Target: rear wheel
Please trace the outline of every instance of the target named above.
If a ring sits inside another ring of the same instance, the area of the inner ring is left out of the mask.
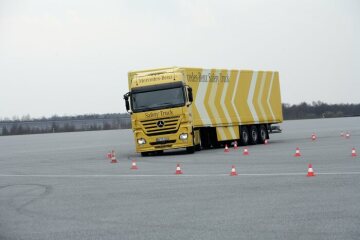
[[[259,130],[259,136],[258,141],[260,144],[264,144],[267,137],[267,131],[265,126],[264,125],[260,125]]]
[[[255,145],[253,144],[257,144],[259,136],[258,134],[258,130],[256,126],[254,125],[253,124],[250,128],[250,144]]]
[[[240,143],[243,147],[244,146],[248,145],[249,141],[249,134],[247,126],[240,126]]]

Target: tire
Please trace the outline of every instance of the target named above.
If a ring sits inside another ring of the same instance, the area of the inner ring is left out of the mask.
[[[254,125],[253,124],[250,128],[249,134],[250,136],[249,141],[251,145],[253,145],[257,144],[259,137],[259,135],[257,127]]]
[[[267,130],[265,126],[264,125],[260,125],[259,129],[259,133],[258,142],[260,144],[264,144],[266,139],[267,139]]]
[[[199,144],[195,146],[195,150],[197,151],[201,151],[201,144]]]
[[[240,126],[240,145],[245,146],[247,146],[249,143],[249,134],[247,126]]]
[[[149,155],[149,153],[147,152],[141,152],[141,156],[144,157],[150,156]]]
[[[164,151],[162,150],[157,150],[156,152],[155,150],[155,155],[163,155]]]
[[[186,150],[188,154],[193,154],[195,151],[195,146],[190,146],[192,147],[186,147]]]

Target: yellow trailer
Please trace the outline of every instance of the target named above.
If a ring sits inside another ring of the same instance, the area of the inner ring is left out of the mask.
[[[232,143],[236,141],[243,145],[263,143],[269,136],[271,124],[283,122],[279,77],[279,73],[272,71],[260,71],[192,68],[182,67],[172,67],[170,68],[153,69],[138,71],[132,71],[128,73],[129,87],[129,92],[124,95],[127,110],[131,113],[132,125],[135,139],[136,151],[144,155],[151,153],[158,153],[168,149],[185,148],[192,154],[196,149],[215,147]]]

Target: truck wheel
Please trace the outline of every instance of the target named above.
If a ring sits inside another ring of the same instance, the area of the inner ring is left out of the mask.
[[[196,152],[197,151],[201,151],[201,143],[197,145],[195,147]]]
[[[256,126],[254,125],[253,124],[250,128],[250,144],[255,145],[253,144],[257,144],[259,136],[258,135],[258,130]]]
[[[259,136],[258,141],[260,144],[264,144],[267,137],[267,131],[265,126],[264,125],[260,125],[259,130]]]
[[[247,126],[240,126],[240,143],[243,147],[244,146],[248,145],[249,141],[249,134]]]
[[[195,146],[190,146],[192,147],[186,147],[186,149],[187,153],[192,154],[195,152]]]
[[[149,156],[149,153],[147,152],[141,152],[141,156],[144,157]]]
[[[159,150],[154,152],[156,156],[157,155],[163,155],[164,151],[163,150]]]

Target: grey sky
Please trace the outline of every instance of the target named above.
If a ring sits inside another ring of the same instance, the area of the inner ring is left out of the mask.
[[[291,103],[308,102],[320,100],[332,103],[360,103],[360,1],[355,0],[269,1],[250,0],[246,1],[164,1],[94,1],[82,0],[54,1],[48,0],[28,1],[0,0],[0,117],[29,114],[34,117],[91,113],[125,112],[122,96],[127,90],[127,71],[136,69],[171,66],[213,67],[279,71],[283,102]]]

